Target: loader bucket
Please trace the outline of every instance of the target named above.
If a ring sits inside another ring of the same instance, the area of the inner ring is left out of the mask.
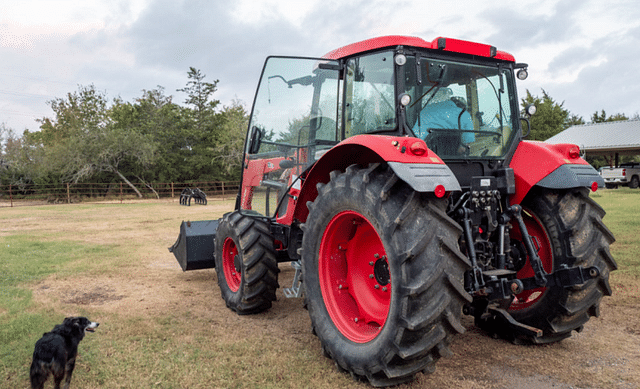
[[[173,246],[169,247],[169,251],[173,253],[183,270],[183,271],[213,268],[215,267],[214,256],[214,239],[219,220],[209,220],[207,221],[192,221],[182,222],[180,228],[180,233],[177,240]]]

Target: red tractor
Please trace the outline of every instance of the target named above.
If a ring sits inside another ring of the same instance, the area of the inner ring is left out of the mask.
[[[283,289],[287,297],[302,297],[325,354],[334,359],[340,368],[379,387],[411,381],[418,372],[433,372],[437,359],[448,354],[451,336],[464,331],[461,314],[472,315],[477,326],[492,334],[519,342],[546,343],[559,341],[582,329],[591,316],[597,316],[601,298],[612,293],[607,279],[616,266],[608,247],[615,239],[601,220],[605,213],[588,195],[605,182],[581,156],[578,146],[567,144],[554,145],[524,140],[522,125],[535,110],[528,106],[521,118],[515,80],[527,77],[527,66],[492,46],[442,37],[429,42],[415,37],[387,36],[355,43],[330,52],[322,58],[268,57],[264,66],[252,110],[245,148],[241,187],[234,210],[218,221],[183,222],[177,243],[171,248],[184,270],[216,267],[222,297],[229,308],[242,315],[268,310],[277,297],[279,262],[289,262],[296,270],[292,287]]]

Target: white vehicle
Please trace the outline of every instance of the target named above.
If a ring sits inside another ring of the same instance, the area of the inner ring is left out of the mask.
[[[610,167],[605,167],[601,169],[600,173],[604,180],[607,188],[614,188],[619,185],[628,186],[631,188],[638,188],[640,185],[640,162],[631,162],[623,164],[616,168]]]

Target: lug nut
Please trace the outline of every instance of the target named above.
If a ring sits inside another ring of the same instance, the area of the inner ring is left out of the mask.
[[[377,284],[375,285],[374,286],[375,289],[379,289],[380,287],[381,286]]]

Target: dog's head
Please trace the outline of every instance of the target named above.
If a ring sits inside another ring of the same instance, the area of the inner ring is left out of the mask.
[[[94,332],[99,325],[99,323],[91,321],[85,317],[68,317],[64,319],[63,325],[66,326],[71,327],[78,331],[83,333],[86,332]]]

